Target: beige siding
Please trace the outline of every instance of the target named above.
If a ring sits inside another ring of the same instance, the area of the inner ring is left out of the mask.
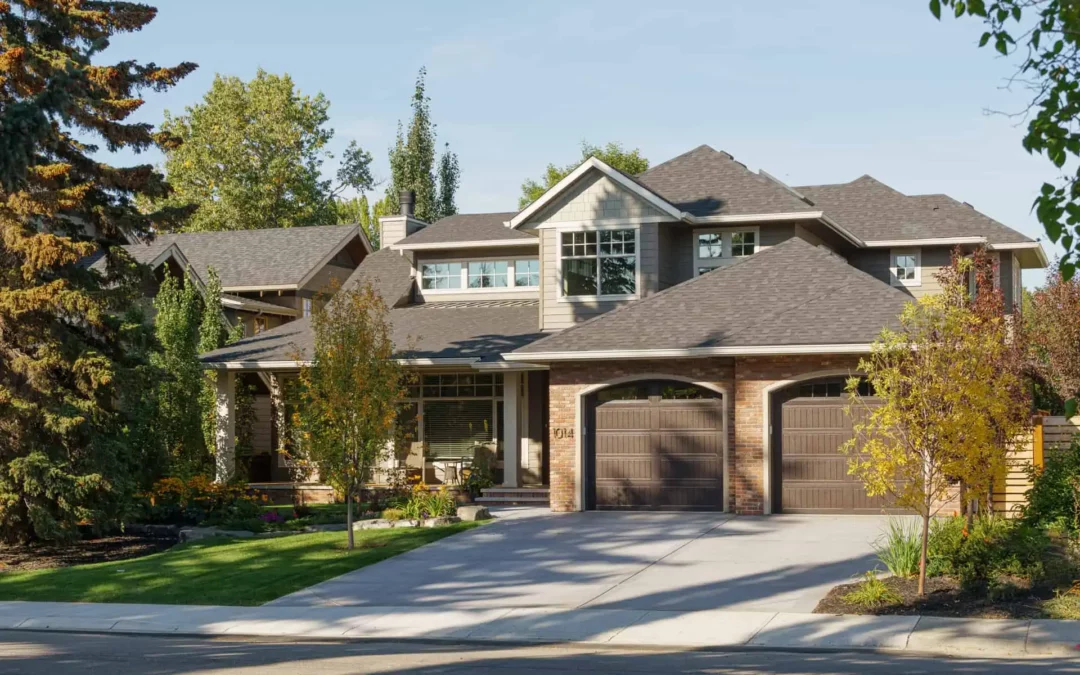
[[[659,218],[666,217],[659,210],[617,184],[606,176],[597,171],[592,171],[567,190],[554,202],[546,206],[530,219],[526,227],[532,226],[542,223],[557,223],[630,218]]]
[[[338,283],[343,283],[351,274],[354,270],[351,268],[332,264],[328,264],[321,269],[304,285],[303,290],[311,291],[313,293],[318,293],[328,291],[332,284],[332,281],[336,279]],[[298,309],[301,306],[296,305]]]
[[[951,249],[947,247],[921,247],[920,286],[896,286],[916,298],[941,292],[941,286],[936,276],[942,267],[948,267],[951,263]],[[886,283],[891,283],[891,250],[886,248],[880,249],[869,249],[853,252],[849,257],[849,262],[854,266],[868,273]]]
[[[271,404],[271,397],[267,395],[254,395],[253,408],[255,418],[252,427],[252,448],[255,453],[263,453],[272,451],[272,436],[271,427],[272,423]]]

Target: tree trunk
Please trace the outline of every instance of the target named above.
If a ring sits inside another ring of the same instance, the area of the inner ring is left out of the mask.
[[[918,594],[920,597],[925,595],[925,587],[927,560],[929,531],[929,523],[930,521],[929,508],[921,515],[923,520],[920,563],[918,586]]]
[[[351,479],[348,483],[346,498],[347,502],[347,521],[348,543],[348,550],[352,551],[354,547],[353,514],[353,506],[352,483]]]

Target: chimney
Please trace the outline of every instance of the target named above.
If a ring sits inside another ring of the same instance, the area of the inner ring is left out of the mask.
[[[426,227],[426,223],[415,218],[415,192],[410,190],[401,190],[398,195],[400,208],[398,215],[384,216],[379,217],[380,233],[380,248],[386,248],[395,244],[410,235]]]
[[[400,215],[412,217],[415,213],[415,191],[409,190],[403,190],[399,192]]]

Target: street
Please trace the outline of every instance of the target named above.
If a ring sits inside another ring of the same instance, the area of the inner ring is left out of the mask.
[[[879,673],[901,675],[961,672],[967,674],[996,673],[1033,674],[1080,673],[1080,660],[987,660],[928,658],[872,654],[745,651],[721,652],[653,651],[594,649],[584,646],[483,646],[445,643],[363,642],[279,642],[210,638],[18,632],[0,631],[0,674],[53,675],[90,672],[96,675],[173,674],[288,675],[332,675],[362,673],[542,673],[546,675],[561,673],[781,673],[787,675]]]

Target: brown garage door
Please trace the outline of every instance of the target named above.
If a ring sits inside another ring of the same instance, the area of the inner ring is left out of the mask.
[[[781,407],[780,461],[781,467],[781,511],[789,513],[880,513],[889,506],[885,497],[868,497],[861,481],[848,474],[849,456],[840,451],[841,446],[852,437],[852,418],[845,412],[846,398],[800,397],[784,402]]]
[[[708,398],[686,399],[666,399],[662,397],[665,388],[661,387],[660,392],[635,400],[616,400],[599,403],[595,409],[595,428],[593,464],[593,505],[599,509],[671,509],[720,510],[723,506],[723,412],[721,399],[710,393]]]

